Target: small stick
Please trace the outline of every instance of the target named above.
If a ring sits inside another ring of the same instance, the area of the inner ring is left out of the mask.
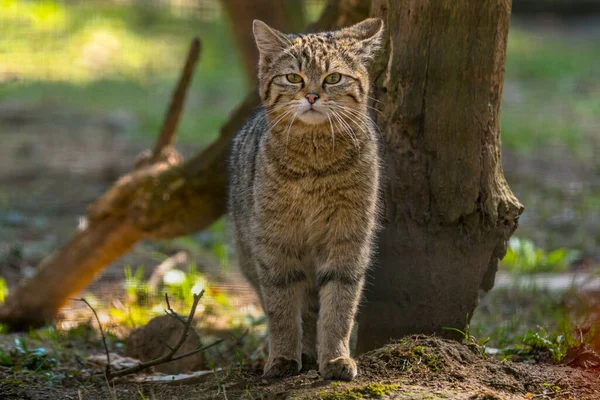
[[[167,305],[167,309],[165,311],[166,314],[174,318],[183,324],[186,325],[185,321],[174,311],[171,307],[167,293],[165,293],[165,300]]]
[[[71,300],[76,301],[80,301],[86,304],[90,308],[94,315],[97,321],[102,338],[103,344],[105,351],[107,360],[107,364],[105,369],[105,373],[107,380],[110,375],[110,357],[108,348],[103,330],[102,326],[97,313],[95,309],[91,305],[85,298],[76,299],[72,298]]]
[[[220,339],[206,346],[200,347],[196,349],[189,352],[184,353],[177,356],[172,357],[169,361],[172,361],[181,359],[190,356],[199,352],[204,351],[221,343],[226,339]]]
[[[172,350],[172,347],[163,340],[159,338],[159,341],[170,350]]]
[[[199,57],[201,46],[199,38],[194,38],[190,46],[186,62],[176,88],[172,95],[168,110],[159,136],[156,141],[151,157],[155,160],[160,156],[162,150],[170,146],[173,140],[178,124],[192,76]]]

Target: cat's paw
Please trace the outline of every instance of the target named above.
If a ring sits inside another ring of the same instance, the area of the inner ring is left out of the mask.
[[[336,380],[351,381],[357,374],[357,367],[356,363],[352,358],[346,357],[339,357],[328,361],[321,365],[319,371],[323,379],[330,380]]]
[[[263,378],[268,379],[276,379],[298,374],[300,370],[300,366],[297,360],[289,359],[282,357],[276,357],[273,359],[268,361],[265,367],[264,371]]]

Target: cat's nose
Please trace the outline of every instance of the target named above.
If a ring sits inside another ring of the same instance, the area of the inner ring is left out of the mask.
[[[316,93],[311,92],[306,95],[306,98],[310,104],[314,104],[316,101],[320,96]]]

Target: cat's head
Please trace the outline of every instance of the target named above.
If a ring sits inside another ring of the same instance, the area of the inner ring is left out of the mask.
[[[303,123],[312,125],[330,123],[330,117],[335,113],[339,116],[350,115],[357,112],[366,112],[366,106],[368,102],[369,82],[367,67],[380,45],[384,23],[379,19],[371,18],[350,27],[335,31],[310,34],[286,35],[258,20],[254,20],[253,31],[260,55],[259,68],[259,89],[264,104],[272,115],[281,115],[287,112],[285,118],[295,117]]]

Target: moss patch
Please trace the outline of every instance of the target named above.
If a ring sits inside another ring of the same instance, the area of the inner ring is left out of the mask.
[[[350,388],[340,392],[332,392],[334,393],[322,392],[318,394],[324,400],[355,400],[369,398],[380,398],[398,389],[398,385],[389,385],[377,383],[370,384],[354,388]]]
[[[390,345],[376,351],[372,354],[378,361],[380,371],[387,371],[421,373],[426,374],[439,373],[444,369],[445,361],[438,348],[438,338],[429,338],[422,340],[408,337],[398,342]]]

